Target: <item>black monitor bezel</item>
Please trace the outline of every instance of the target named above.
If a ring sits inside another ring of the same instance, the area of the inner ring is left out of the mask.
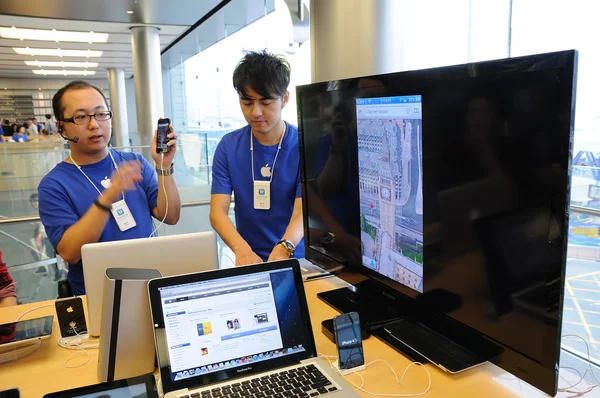
[[[562,205],[565,215],[560,245],[563,249],[560,274],[561,281],[561,295],[556,333],[556,346],[556,351],[551,353],[556,365],[546,367],[534,359],[519,353],[501,342],[482,336],[503,348],[503,353],[492,362],[546,392],[555,395],[557,390],[563,303],[569,216],[571,164],[574,126],[577,60],[577,50],[569,50],[550,53],[419,70],[357,77],[316,83],[296,87],[299,137],[301,160],[301,177],[303,197],[303,209],[308,209],[307,196],[307,166],[305,162],[305,141],[302,108],[302,99],[309,96],[330,91],[342,90],[357,86],[358,79],[373,78],[387,82],[394,80],[394,87],[399,88],[399,82],[407,83],[400,89],[384,96],[418,95],[422,93],[414,89],[416,82],[427,85],[443,83],[445,81],[505,73],[517,73],[538,70],[551,70],[562,68],[568,78],[572,77],[570,98],[565,98],[570,104],[570,114],[569,131],[564,132],[564,140],[559,143],[562,156],[561,163],[566,169]],[[393,306],[393,303],[406,303],[407,298],[414,299],[420,294],[416,291],[379,274],[360,264],[341,263],[318,250],[312,248],[308,241],[309,233],[309,225],[308,212],[304,210],[303,215],[306,259],[318,265],[322,264],[327,266],[344,265],[346,270],[338,276],[352,284],[358,276],[367,277],[381,286],[381,299]],[[450,324],[455,323],[479,333],[478,331],[444,314],[432,313],[435,318],[445,318]],[[547,275],[547,283],[556,279],[556,275]],[[426,112],[427,98],[423,97],[423,112]]]
[[[204,374],[177,381],[171,381],[170,366],[159,368],[164,393],[185,388],[199,387],[222,381],[243,377],[297,363],[302,360],[316,357],[317,353],[308,308],[299,262],[295,259],[289,259],[240,267],[236,267],[203,272],[156,279],[149,281],[148,288],[154,328],[164,327],[164,320],[159,290],[162,287],[219,279],[256,273],[291,268],[293,273],[295,286],[298,297],[301,314],[300,315],[304,322],[304,334],[306,341],[305,350],[297,353],[259,362],[254,362],[248,370],[242,373],[237,372],[236,369],[225,369],[221,371]]]

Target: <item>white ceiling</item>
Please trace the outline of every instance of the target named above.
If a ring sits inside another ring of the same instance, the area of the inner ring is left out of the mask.
[[[64,78],[64,76],[54,76],[34,75],[32,70],[40,68],[25,65],[24,61],[50,61],[99,62],[99,67],[86,69],[96,71],[96,75],[84,79],[107,79],[106,69],[113,67],[124,68],[126,77],[133,74],[130,27],[148,25],[159,28],[161,51],[164,49],[220,3],[220,0],[38,0],[0,0],[0,27],[11,27],[37,29],[77,31],[109,34],[108,42],[91,44],[85,43],[22,40],[0,38],[0,78]],[[103,54],[101,58],[36,56],[16,54],[12,47],[48,48],[57,49],[102,50]],[[135,14],[127,14],[126,10],[133,10]],[[43,69],[61,69],[47,67]]]

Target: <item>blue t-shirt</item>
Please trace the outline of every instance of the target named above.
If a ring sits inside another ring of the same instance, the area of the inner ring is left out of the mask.
[[[20,134],[16,133],[12,135],[12,139],[16,142],[28,142],[28,137],[24,134]]]
[[[79,220],[91,207],[95,199],[99,197],[98,192],[82,173],[73,164],[61,162],[43,178],[38,187],[39,199],[39,211],[41,220],[51,244],[56,248],[66,230]],[[139,154],[111,150],[117,165],[123,161],[139,160],[142,164],[142,174],[143,180],[137,184],[134,190],[125,192],[125,200],[137,225],[129,230],[122,232],[111,214],[98,242],[102,242],[149,237],[153,230],[151,211],[157,206],[158,186],[157,177],[153,167]],[[110,156],[106,157],[98,163],[81,166],[82,170],[93,182],[100,191],[104,190],[102,183],[104,179],[109,179],[115,168]],[[75,264],[69,264],[69,270],[67,278],[75,295],[85,294],[82,265],[81,260]]]
[[[266,261],[273,248],[283,236],[292,216],[295,199],[301,197],[299,161],[298,128],[286,123],[287,127],[275,166],[272,170],[273,178],[270,187],[270,210],[254,210],[254,196],[250,147],[251,129],[250,125],[227,134],[222,138],[214,154],[212,172],[212,194],[235,194],[235,219],[238,232],[256,254]],[[277,151],[278,145],[264,146],[253,137],[254,153],[254,180],[268,181],[269,177],[262,177],[261,168],[266,165],[272,167]],[[304,257],[304,240],[302,239],[297,246],[294,257],[299,258]]]

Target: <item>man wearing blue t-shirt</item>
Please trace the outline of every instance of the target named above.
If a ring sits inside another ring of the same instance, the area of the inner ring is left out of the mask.
[[[12,136],[12,140],[15,142],[28,142],[28,138],[25,131],[25,128],[21,126],[18,131],[18,132],[13,134]]]
[[[178,222],[180,211],[180,200],[178,190],[172,175],[176,135],[171,128],[169,150],[162,159],[156,152],[156,138],[152,145],[152,156],[157,165],[155,170],[141,155],[109,149],[112,113],[103,94],[98,88],[83,81],[75,81],[60,89],[53,98],[53,109],[58,122],[58,133],[69,142],[70,154],[66,160],[58,165],[43,178],[38,187],[40,217],[50,241],[58,253],[69,265],[67,279],[74,295],[85,294],[81,255],[81,246],[90,243],[149,237],[154,232],[152,216],[170,225]]]
[[[248,125],[226,135],[218,145],[213,158],[210,220],[213,227],[235,254],[237,266],[304,256],[302,209],[299,162],[298,129],[281,119],[281,112],[289,99],[290,68],[287,60],[264,51],[247,53],[238,64],[233,75],[233,85],[238,93],[241,108]],[[228,217],[232,191],[235,195],[235,216],[237,229]]]

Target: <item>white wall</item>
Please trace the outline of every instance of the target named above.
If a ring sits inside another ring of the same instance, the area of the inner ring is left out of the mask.
[[[132,145],[135,146],[139,145],[138,129],[137,122],[136,103],[134,83],[134,78],[125,78],[126,97],[126,101],[128,124],[129,137],[132,142]]]
[[[372,1],[350,0],[312,1],[310,10],[312,65],[312,77],[315,82],[425,68],[468,62],[470,0],[439,1],[435,0],[408,1],[384,0]]]
[[[162,75],[163,93],[163,105],[164,113],[163,117],[172,118],[171,89],[171,83],[169,75],[169,70],[163,67],[161,71]]]

